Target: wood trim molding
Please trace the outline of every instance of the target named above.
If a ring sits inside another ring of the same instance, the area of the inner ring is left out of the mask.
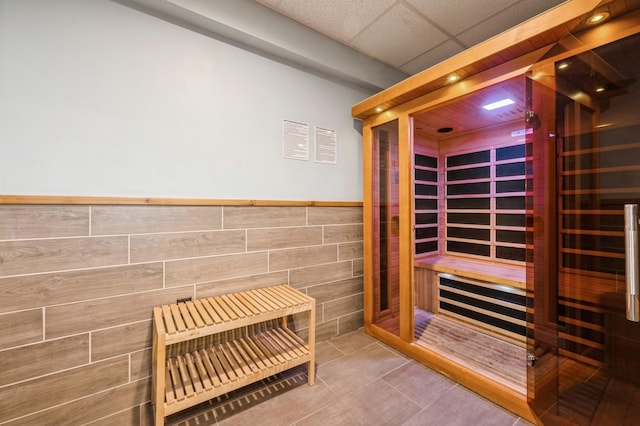
[[[194,206],[296,206],[319,207],[362,207],[363,203],[359,201],[321,201],[275,200],[219,199],[179,198],[145,197],[117,197],[83,196],[19,195],[0,195],[0,205],[8,204],[17,205],[101,205],[171,205]]]

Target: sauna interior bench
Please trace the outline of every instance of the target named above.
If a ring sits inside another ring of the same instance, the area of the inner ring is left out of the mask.
[[[416,308],[437,314],[442,314],[459,322],[461,321],[481,331],[520,346],[525,345],[527,332],[526,266],[478,261],[472,259],[449,256],[430,256],[415,258],[415,294]]]
[[[164,424],[164,417],[304,363],[308,363],[308,385],[314,385],[315,351],[315,299],[287,285],[280,285],[154,307],[153,360],[153,387],[152,402],[154,406],[156,426]],[[305,312],[308,316],[308,330],[307,343],[287,327],[287,316]]]
[[[415,258],[415,267],[429,269],[437,272],[450,274],[508,286],[522,289],[526,289],[526,268],[522,266],[500,263],[489,262],[465,258],[461,258],[452,256],[424,256]]]

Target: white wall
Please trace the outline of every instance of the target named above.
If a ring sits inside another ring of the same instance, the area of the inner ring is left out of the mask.
[[[286,200],[339,200],[358,201],[362,199],[361,138],[350,115],[350,106],[371,95],[315,76],[234,47],[107,0],[0,0],[0,194],[174,197]],[[281,146],[283,118],[337,130],[338,142],[338,163],[334,165],[305,161],[283,159]]]

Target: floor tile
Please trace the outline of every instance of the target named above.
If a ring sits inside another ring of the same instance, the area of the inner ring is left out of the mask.
[[[512,426],[518,420],[516,416],[461,386],[457,385],[442,395],[430,405],[404,424],[403,426],[427,426],[431,425],[438,426],[444,425],[451,426]]]
[[[330,343],[336,347],[342,352],[346,354],[361,350],[363,347],[373,343],[378,342],[378,340],[364,333],[365,332],[361,329],[339,336],[335,337],[330,340]]]
[[[297,422],[295,426],[318,426],[333,425],[338,426],[343,425],[347,426],[368,425],[399,425],[420,411],[419,407],[403,395],[382,380],[377,380],[342,397],[334,404],[328,406]]]
[[[456,383],[437,372],[416,362],[410,362],[384,376],[383,379],[397,390],[405,395],[423,409],[438,399],[443,394],[457,385]]]
[[[326,342],[320,342],[316,344],[316,365],[322,365],[327,363],[335,359],[342,357],[345,354],[336,347],[336,346],[329,342],[325,341]]]
[[[408,362],[406,359],[398,355],[380,343],[375,342],[362,347],[359,351],[351,353],[322,366],[317,369],[317,377],[327,384],[331,390],[340,396],[344,395],[369,383],[381,377]]]

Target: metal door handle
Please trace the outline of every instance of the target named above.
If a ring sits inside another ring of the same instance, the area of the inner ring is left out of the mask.
[[[626,316],[628,320],[635,322],[640,322],[640,302],[639,298],[640,288],[640,270],[638,260],[638,204],[626,204],[624,207],[625,229],[625,264],[626,286]]]

